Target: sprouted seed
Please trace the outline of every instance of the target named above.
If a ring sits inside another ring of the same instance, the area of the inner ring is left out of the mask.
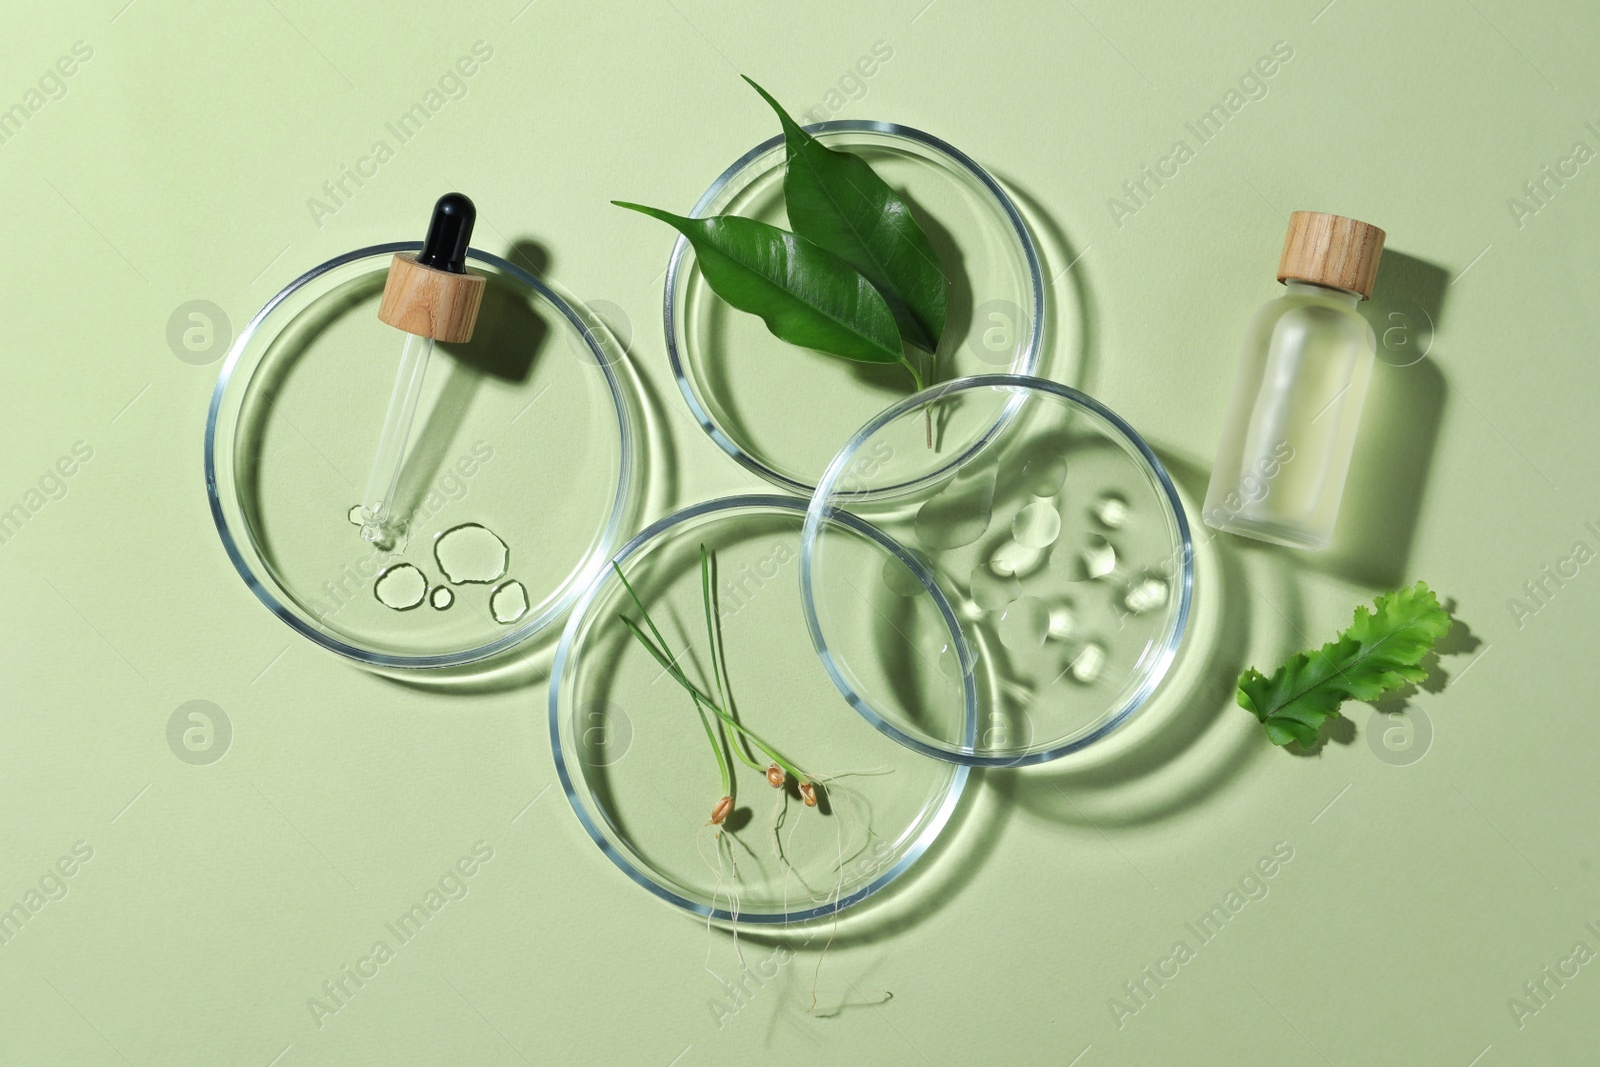
[[[723,897],[734,924],[734,944],[742,962],[737,926],[740,905],[736,848],[746,847],[728,823],[736,808],[738,794],[729,754],[760,775],[778,792],[772,822],[773,850],[792,876],[800,877],[782,845],[780,830],[791,794],[785,789],[792,782],[805,807],[818,808],[819,791],[825,778],[808,774],[740,720],[728,682],[724,647],[719,630],[714,558],[702,544],[700,548],[701,588],[713,681],[705,689],[690,681],[680,666],[683,656],[674,656],[638,594],[614,560],[612,566],[638,612],[643,625],[620,612],[618,618],[658,664],[688,694],[711,747],[719,772],[721,792],[702,831],[711,828],[715,863],[701,851],[701,855],[716,878],[712,907]],[[846,866],[843,823],[836,826],[840,854],[835,866],[837,876],[831,899],[839,900]],[[806,893],[816,902],[821,897],[807,885]],[[816,975],[813,976],[812,1007],[816,1004]]]
[[[812,778],[732,714],[716,623],[716,598],[710,554],[702,544],[700,557],[703,600],[717,700],[690,682],[678,665],[681,658],[670,655],[667,643],[619,565],[613,561],[613,568],[640,614],[649,633],[626,615],[619,615],[620,620],[670,677],[684,689],[695,706],[719,768],[723,797],[731,810],[737,794],[727,754],[730,749],[743,763],[772,780],[772,768],[798,781],[800,791],[809,806],[815,806],[815,790]],[[745,750],[744,743],[753,746],[771,762],[765,769]],[[730,731],[737,743],[727,743]],[[719,802],[713,809],[714,814],[724,806]]]

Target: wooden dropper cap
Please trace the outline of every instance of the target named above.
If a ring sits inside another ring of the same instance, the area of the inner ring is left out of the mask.
[[[1277,275],[1278,281],[1300,280],[1356,292],[1364,299],[1370,298],[1386,234],[1381,228],[1349,218],[1326,213],[1298,211],[1291,215]]]
[[[378,314],[381,321],[398,329],[446,343],[465,343],[471,339],[483,296],[485,277],[466,271],[465,259],[475,220],[475,209],[470,199],[459,193],[449,193],[437,200],[422,252],[415,254],[396,254],[391,262]]]

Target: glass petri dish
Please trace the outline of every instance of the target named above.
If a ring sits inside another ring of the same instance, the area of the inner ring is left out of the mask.
[[[397,510],[410,518],[405,540],[386,552],[364,541],[350,514],[360,503],[404,338],[376,315],[391,256],[420,249],[420,243],[403,242],[363,248],[314,267],[272,298],[242,330],[220,372],[206,421],[205,472],[211,510],[224,547],[247,586],[279,618],[316,644],[369,665],[400,668],[443,667],[478,661],[526,641],[559,619],[619,542],[633,477],[633,438],[622,388],[587,325],[562,298],[524,270],[486,252],[468,251],[469,265],[488,279],[477,329],[467,345],[438,345],[430,363],[398,489]]]
[[[876,412],[911,391],[911,377],[903,367],[872,367],[801,349],[774,338],[757,318],[734,310],[709,290],[686,240],[679,238],[672,251],[665,283],[664,326],[670,364],[689,409],[700,425],[729,456],[780,488],[807,496],[842,442]],[[999,372],[1028,375],[1037,369],[1044,330],[1044,288],[1036,245],[1020,213],[998,183],[968,156],[936,137],[908,127],[877,121],[839,120],[805,127],[825,145],[858,153],[913,206],[948,271],[953,264],[947,323],[935,364],[935,379]],[[730,213],[788,226],[782,191],[785,157],[781,135],[760,144],[729,167],[702,196],[690,214],[697,217]],[[806,407],[804,420],[795,419],[795,397],[828,398]]]
[[[617,616],[640,617],[623,584],[609,568],[582,594],[556,649],[549,691],[550,734],[559,779],[580,822],[610,860],[650,893],[695,914],[737,923],[792,923],[832,915],[871,896],[904,874],[944,827],[963,790],[968,769],[923,757],[889,741],[842,705],[807,640],[796,570],[806,502],[789,496],[727,497],[689,507],[646,528],[615,556],[691,681],[714,693],[700,575],[700,546],[712,553],[717,567],[718,612],[732,702],[742,721],[823,785],[820,806],[807,809],[792,790],[775,790],[760,772],[733,760],[736,808],[717,838],[707,819],[720,796],[720,774],[691,699],[622,625]],[[838,553],[884,563],[901,549],[854,516],[840,515]],[[879,637],[881,673],[893,671],[899,647]],[[959,627],[951,613],[946,634],[954,641]],[[874,650],[863,646],[856,662],[868,663]]]
[[[801,548],[802,601],[810,636],[833,684],[870,724],[917,752],[968,766],[1015,766],[1049,761],[1092,744],[1126,721],[1146,701],[1170,667],[1187,625],[1193,586],[1193,554],[1188,523],[1172,482],[1145,442],[1115,413],[1071,387],[1036,378],[992,374],[940,384],[888,408],[853,436],[825,471],[809,507]],[[863,617],[889,618],[905,647],[902,672],[887,679],[858,651]],[[877,567],[850,551],[835,531],[846,514],[865,520],[906,549]],[[989,436],[946,457],[940,427],[961,424],[995,426]],[[952,604],[961,625],[961,640],[953,644],[937,619]],[[900,696],[909,689],[920,695],[914,703]],[[931,422],[935,446],[925,444]]]

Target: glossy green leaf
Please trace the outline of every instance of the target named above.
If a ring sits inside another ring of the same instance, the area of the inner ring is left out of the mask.
[[[1453,623],[1425,582],[1418,582],[1414,587],[1378,596],[1371,611],[1364,605],[1357,608],[1352,626],[1320,650],[1295,654],[1269,678],[1252,668],[1240,675],[1237,702],[1262,722],[1271,741],[1279,746],[1295,740],[1306,747],[1315,744],[1324,721],[1335,716],[1345,699],[1369,700],[1427,677],[1420,661],[1449,630]]]
[[[864,363],[902,363],[903,351],[895,320],[884,298],[867,278],[838,256],[797,235],[762,222],[733,215],[696,219],[616,200],[616,205],[652,216],[675,227],[693,246],[699,268],[713,291],[736,309],[759,316],[775,336],[787,342]]]
[[[931,242],[904,200],[860,156],[827,148],[792,119],[771,95],[749,78],[745,78],[778,114],[785,136],[787,164],[783,190],[790,224],[796,233],[840,256],[874,283],[886,297],[906,342],[925,351],[935,352],[946,321],[948,282]]]

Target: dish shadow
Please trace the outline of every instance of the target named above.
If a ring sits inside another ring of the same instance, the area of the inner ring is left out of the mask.
[[[1092,246],[1079,250],[1050,212],[1045,209],[1039,200],[1012,176],[996,174],[996,178],[1019,205],[1036,236],[1045,288],[1045,327],[1039,376],[1059,381],[1085,392],[1092,392],[1096,362],[1096,333],[1093,294],[1085,272],[1076,268]],[[1056,297],[1056,281],[1064,271],[1068,272],[1074,299],[1075,327],[1070,345],[1063,345],[1065,331],[1061,314],[1052,312],[1062,304]],[[1059,365],[1063,351],[1072,357],[1070,372]]]

